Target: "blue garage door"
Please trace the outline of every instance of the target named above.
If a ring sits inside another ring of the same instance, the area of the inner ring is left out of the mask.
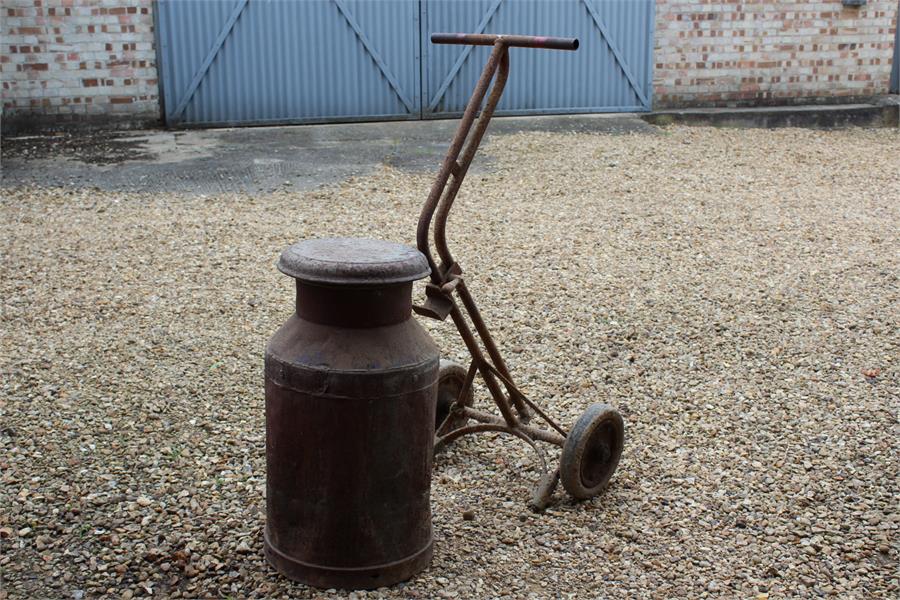
[[[577,53],[511,49],[511,77],[498,112],[508,114],[558,113],[650,110],[651,94],[654,0],[158,0],[156,6],[158,63],[165,118],[169,125],[193,126],[323,122],[424,118],[455,115],[462,111],[487,56],[488,48],[431,45],[427,37],[434,31],[452,31],[577,36],[582,42]]]
[[[890,83],[890,92],[896,94],[900,94],[900,1],[898,1],[898,11],[895,24],[895,32],[894,53],[891,78]]]
[[[510,76],[497,114],[581,113],[647,111],[651,110],[653,30],[655,1],[650,0],[432,0],[425,4],[423,21],[426,33],[437,31],[487,33],[511,33],[579,38],[581,47],[575,52],[510,49]],[[426,116],[456,115],[462,112],[491,50],[486,47],[437,46],[424,44],[426,92],[424,96]]]
[[[165,116],[168,124],[219,125],[341,121],[359,119],[399,119],[420,117],[419,3],[402,0],[159,0],[157,4],[157,38]]]

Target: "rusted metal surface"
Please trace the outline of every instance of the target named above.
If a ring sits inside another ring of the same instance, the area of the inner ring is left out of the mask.
[[[580,450],[574,459],[585,472],[613,472],[619,457],[598,450],[594,447],[616,447],[621,454],[621,443],[614,445],[594,431],[607,432],[607,428],[580,427],[575,434],[589,436],[576,445],[559,425],[519,390],[464,280],[462,269],[451,254],[446,237],[446,223],[454,201],[503,92],[510,70],[509,47],[536,48],[574,51],[578,48],[578,39],[503,35],[436,33],[431,36],[432,43],[489,45],[493,48],[420,215],[417,230],[417,246],[426,258],[431,269],[431,283],[426,286],[426,302],[413,308],[420,315],[441,320],[451,317],[472,358],[458,400],[450,409],[446,418],[436,431],[436,447],[440,448],[464,434],[488,431],[508,433],[526,441],[538,455],[542,474],[532,496],[532,506],[537,509],[545,508],[561,478],[559,467],[550,473],[543,452],[535,442],[539,440],[565,448],[577,446]],[[476,373],[481,376],[499,412],[498,416],[471,407],[471,387]],[[549,426],[551,431],[530,425],[531,410]],[[432,254],[430,238],[432,234],[439,264]],[[602,464],[582,464],[583,461],[606,461]],[[476,420],[479,424],[465,425],[468,419]],[[606,479],[593,492],[599,492]],[[586,415],[600,412],[588,410]]]
[[[366,240],[339,239],[304,242],[292,246],[282,256],[278,268],[297,279],[297,311],[270,340],[266,353],[267,492],[266,557],[280,572],[291,578],[320,588],[371,589],[406,580],[429,564],[432,552],[430,489],[439,352],[425,331],[411,316],[411,282],[428,274],[427,260],[418,251],[395,244]]]
[[[565,440],[565,435],[561,435],[552,431],[529,425],[519,424],[518,429],[533,439],[547,442],[561,447]],[[507,423],[501,418],[487,412],[472,408],[467,408],[461,412],[465,416],[483,423],[504,424]]]
[[[453,44],[476,45],[494,46],[501,44],[507,47],[540,48],[546,49],[567,50],[573,51],[578,49],[579,41],[575,38],[565,38],[534,36],[482,34],[452,33],[436,33],[431,36],[432,43],[441,44]]]
[[[404,283],[423,278],[429,275],[429,267],[422,254],[414,248],[386,241],[362,238],[328,238],[309,240],[293,245],[284,251],[278,262],[279,271],[310,284],[327,284],[345,287],[375,286],[382,287],[394,283]]]

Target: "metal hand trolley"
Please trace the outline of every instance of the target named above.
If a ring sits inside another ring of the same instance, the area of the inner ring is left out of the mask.
[[[531,505],[536,511],[545,509],[558,483],[574,498],[580,500],[595,496],[606,487],[621,458],[624,441],[624,425],[620,413],[608,404],[591,404],[568,433],[517,387],[465,283],[462,270],[448,248],[445,232],[449,212],[501,96],[509,73],[509,47],[573,50],[578,48],[578,39],[503,35],[439,33],[431,36],[432,43],[493,46],[493,48],[420,215],[417,231],[417,247],[427,258],[431,271],[424,305],[413,307],[417,314],[443,321],[450,315],[471,356],[468,369],[449,361],[441,360],[436,423],[435,451],[463,435],[480,432],[501,432],[513,435],[528,443],[538,455],[542,474],[533,491]],[[476,374],[481,376],[501,416],[474,408],[472,387]],[[548,442],[562,448],[559,467],[550,473],[545,454],[536,441]],[[441,263],[437,264],[431,252],[429,236],[433,219],[434,245]],[[531,424],[531,410],[549,426],[549,430]],[[487,94],[487,101],[476,120],[476,115]],[[477,337],[470,327],[467,318],[474,326]]]

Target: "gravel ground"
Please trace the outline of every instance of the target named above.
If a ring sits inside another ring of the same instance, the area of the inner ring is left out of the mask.
[[[416,598],[789,597],[898,598],[898,420],[900,404],[900,131],[733,130],[669,128],[654,134],[523,134],[497,138],[487,149],[493,167],[465,182],[448,236],[520,385],[568,424],[592,401],[610,402],[625,414],[627,438],[622,464],[605,495],[575,504],[558,492],[552,507],[540,516],[525,508],[536,466],[529,449],[512,437],[465,437],[437,460],[432,488],[436,553],[431,568],[406,584],[354,597]],[[265,476],[262,359],[265,342],[292,311],[293,283],[273,268],[280,249],[300,238],[350,234],[410,242],[431,176],[386,168],[372,176],[307,193],[281,192],[257,197],[114,194],[94,190],[12,189],[2,199],[2,475],[0,523],[2,598],[180,597],[328,597],[277,576],[262,557]],[[465,356],[450,323],[426,323],[451,357]]]

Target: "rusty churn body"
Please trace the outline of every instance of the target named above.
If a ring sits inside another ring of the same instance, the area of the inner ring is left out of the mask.
[[[384,241],[344,238],[304,241],[290,247],[282,254],[277,267],[296,280],[296,312],[270,340],[265,356],[267,490],[266,557],[274,567],[289,578],[322,588],[369,589],[401,582],[429,565],[432,553],[430,490],[439,351],[426,332],[411,316],[412,282],[429,274],[426,258],[413,248]]]

